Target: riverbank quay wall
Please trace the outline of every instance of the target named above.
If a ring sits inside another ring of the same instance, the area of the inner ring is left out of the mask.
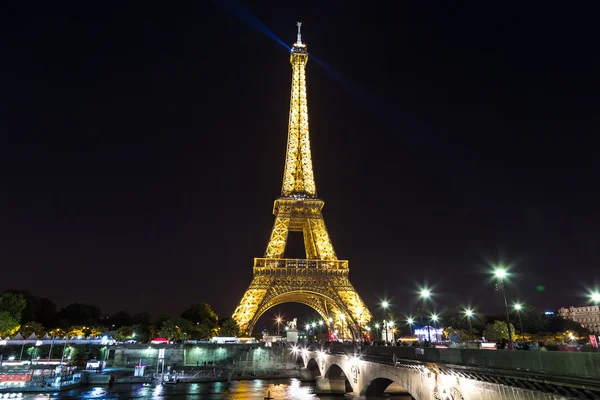
[[[109,366],[116,367],[132,367],[140,363],[149,367],[157,365],[161,354],[163,355],[165,367],[170,366],[174,368],[202,368],[215,367],[229,369],[247,369],[292,370],[300,368],[296,356],[292,354],[289,347],[282,346],[266,347],[259,344],[222,344],[202,343],[204,344],[176,345],[129,345],[111,346]]]

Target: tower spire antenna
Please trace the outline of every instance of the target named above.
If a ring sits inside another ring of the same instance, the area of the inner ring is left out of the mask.
[[[297,36],[297,44],[299,47],[302,43],[301,38],[301,30],[302,22],[297,22],[298,31]]]

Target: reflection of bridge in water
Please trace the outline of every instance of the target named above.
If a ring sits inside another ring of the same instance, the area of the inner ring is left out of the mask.
[[[462,349],[446,349],[403,347],[384,347],[370,346],[359,349],[351,345],[333,345],[322,349],[312,346],[308,349],[298,351],[298,361],[302,363],[304,378],[316,379],[317,393],[349,393],[369,397],[381,396],[385,393],[409,394],[416,399],[500,399],[504,400],[539,399],[600,399],[600,353],[545,352],[541,351],[505,351]]]

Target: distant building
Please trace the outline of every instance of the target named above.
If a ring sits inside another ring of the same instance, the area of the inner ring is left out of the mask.
[[[600,307],[596,305],[597,306],[574,307],[572,306],[568,308],[562,308],[558,310],[558,315],[566,319],[572,320],[579,323],[591,332],[589,333],[600,334]]]

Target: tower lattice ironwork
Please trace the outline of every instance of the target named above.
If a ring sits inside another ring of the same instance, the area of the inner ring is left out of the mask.
[[[348,260],[338,260],[326,228],[322,213],[324,201],[317,197],[310,148],[305,70],[308,59],[307,46],[301,41],[300,24],[298,22],[298,37],[291,50],[292,80],[287,150],[281,195],[274,203],[275,222],[264,257],[254,259],[253,279],[232,316],[243,332],[250,334],[255,324],[262,314],[276,305],[289,302],[295,302],[307,305],[318,312],[331,329],[335,329],[343,337],[358,336],[373,317],[348,279]],[[306,259],[290,259],[283,257],[289,231],[303,232]]]

